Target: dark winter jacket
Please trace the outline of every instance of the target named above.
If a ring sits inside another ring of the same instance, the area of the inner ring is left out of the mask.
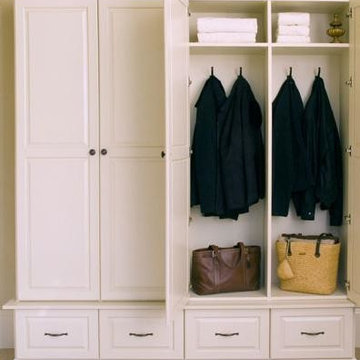
[[[305,108],[304,123],[304,135],[306,147],[306,158],[309,165],[309,172],[311,183],[310,188],[301,194],[300,201],[300,207],[299,212],[302,219],[309,220],[313,220],[315,212],[315,204],[319,202],[322,209],[329,209],[330,215],[330,225],[334,226],[338,226],[342,224],[343,210],[343,186],[342,163],[342,154],[339,136],[337,127],[322,77],[316,76],[313,85],[311,94]]]
[[[240,75],[234,84],[230,94],[219,114],[220,134],[220,164],[222,184],[224,197],[225,213],[241,214],[248,211],[249,206],[254,204],[264,197],[265,189],[265,169],[264,148],[261,131],[262,117],[260,107],[256,100],[249,84],[244,77]]]
[[[301,97],[294,80],[292,76],[288,76],[281,88],[273,103],[273,141],[272,148],[273,152],[272,167],[273,171],[272,178],[273,182],[272,187],[273,194],[272,199],[272,214],[276,216],[287,216],[288,214],[290,200],[296,192],[302,191],[308,188],[308,172],[305,155],[305,146],[302,131],[302,123],[304,111]]]
[[[224,103],[226,99],[226,95],[221,82],[213,75],[206,81],[196,105],[197,113],[192,146],[191,167],[191,206],[200,205],[201,212],[205,215],[217,215],[217,179],[219,175],[218,162],[218,135],[217,131],[218,113],[220,108]]]

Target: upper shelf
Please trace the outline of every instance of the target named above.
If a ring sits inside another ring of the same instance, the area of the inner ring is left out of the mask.
[[[315,54],[319,55],[324,54],[341,54],[349,49],[349,43],[319,43],[297,44],[291,44],[275,43],[271,43],[273,54],[281,54],[308,55]]]
[[[190,48],[190,53],[194,55],[199,54],[203,55],[216,53],[219,52],[223,54],[230,54],[242,52],[240,53],[244,54],[265,54],[268,48],[268,43],[233,43],[235,44],[229,43],[224,44],[214,43],[204,43],[192,42],[188,44]]]
[[[289,55],[309,55],[314,54],[318,55],[327,54],[341,54],[345,52],[349,49],[349,43],[309,43],[305,44],[291,43],[287,44],[279,43],[240,43],[230,44],[208,43],[189,42],[190,53],[193,55],[201,54],[201,55],[222,53],[220,54],[234,54],[238,53],[245,54],[265,54],[271,47],[273,55],[279,55],[284,54]]]
[[[248,1],[231,1],[227,0],[223,1],[219,0],[194,0],[189,2],[189,10],[191,14],[192,12],[199,13],[205,12],[210,13],[220,13],[218,12],[227,13],[247,13],[260,12],[266,9],[267,1],[260,0]]]
[[[280,0],[276,0],[271,2],[271,8],[273,13],[284,12],[282,11],[295,12],[325,13],[331,14],[334,13],[341,13],[348,10],[349,4],[348,0],[341,1],[337,0],[336,1],[322,0],[316,1],[310,0],[298,1]]]

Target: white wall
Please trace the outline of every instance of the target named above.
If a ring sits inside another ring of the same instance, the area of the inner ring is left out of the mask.
[[[15,233],[14,208],[14,120],[14,87],[13,22],[13,0],[0,0],[0,305],[15,296],[15,276],[14,253],[15,244],[14,237]],[[12,312],[8,311],[0,311],[0,348],[7,348],[13,346],[13,335]]]

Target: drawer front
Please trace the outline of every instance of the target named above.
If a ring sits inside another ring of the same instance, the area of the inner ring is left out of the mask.
[[[40,311],[34,310],[20,310],[16,312],[16,357],[20,359],[23,358],[34,358],[38,359],[49,358],[86,358],[93,359],[98,358],[98,322],[97,318],[98,312],[95,310],[87,311],[89,310],[46,310]]]
[[[126,358],[141,359],[145,358],[152,359],[158,359],[183,358],[183,328],[182,313],[179,313],[175,321],[168,324],[166,320],[165,312],[158,310],[102,310],[100,313],[100,356],[104,359],[117,359]]]
[[[353,309],[350,308],[342,309],[331,308],[333,309],[280,309],[272,310],[271,321],[271,358],[350,358],[353,354]]]
[[[185,317],[186,327],[186,358],[191,359],[198,359],[202,358],[211,359],[239,359],[243,358],[250,359],[254,358],[259,359],[268,358],[269,352],[269,311],[266,309],[258,310],[188,310]]]

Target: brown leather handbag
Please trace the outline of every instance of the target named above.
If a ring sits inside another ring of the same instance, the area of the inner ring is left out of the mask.
[[[257,290],[260,286],[260,246],[246,246],[240,241],[236,246],[228,248],[220,248],[216,245],[212,245],[207,248],[194,250],[192,256],[191,279],[192,290],[197,294],[203,295],[227,292]]]

